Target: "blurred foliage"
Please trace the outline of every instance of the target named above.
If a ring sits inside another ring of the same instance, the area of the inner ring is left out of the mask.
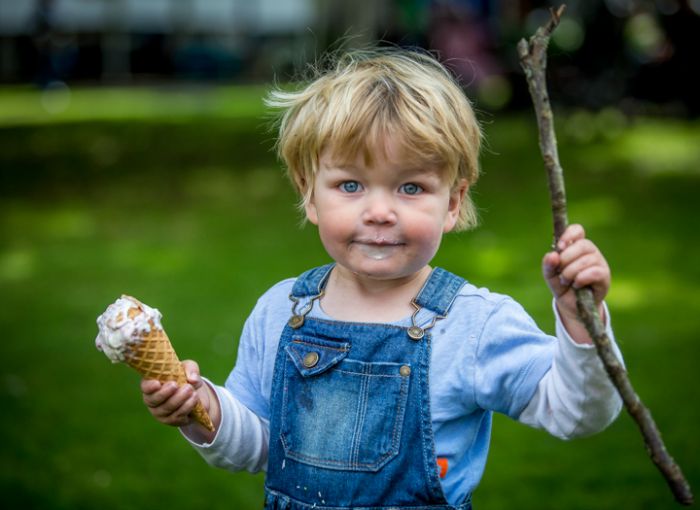
[[[96,316],[121,293],[130,293],[163,311],[166,329],[182,357],[196,359],[209,379],[222,384],[234,363],[238,333],[258,296],[276,281],[328,260],[312,227],[301,227],[294,196],[272,151],[274,139],[262,114],[261,89],[226,89],[181,92],[142,90],[72,91],[70,101],[60,112],[48,113],[39,94],[17,89],[0,92],[0,327],[3,331],[0,403],[4,411],[0,457],[0,493],[6,508],[86,509],[91,508],[260,508],[263,477],[208,468],[177,432],[152,421],[140,400],[137,375],[123,366],[112,366],[93,346]],[[700,189],[699,124],[680,121],[628,119],[614,111],[557,113],[561,156],[568,183],[571,221],[581,222],[608,257],[614,272],[609,302],[615,327],[634,385],[653,413],[670,449],[696,490],[700,485],[699,440],[693,431],[700,410],[696,368],[700,310],[700,242],[695,230]],[[521,301],[545,330],[553,330],[549,294],[540,277],[539,263],[552,238],[547,190],[531,116],[486,118],[487,147],[483,159],[484,175],[473,191],[481,214],[481,226],[472,232],[446,236],[435,263]],[[496,418],[491,455],[483,482],[473,498],[477,508],[675,508],[670,493],[646,455],[634,423],[624,415],[609,429],[596,437],[565,443],[500,417]]]

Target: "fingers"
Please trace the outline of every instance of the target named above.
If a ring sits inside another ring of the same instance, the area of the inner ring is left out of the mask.
[[[585,231],[581,225],[573,224],[568,227],[562,235],[557,244],[557,251],[546,254],[543,260],[543,273],[553,293],[557,298],[566,294],[570,288],[582,288],[588,286],[592,286],[597,301],[601,301],[607,293],[610,283],[610,270],[606,260],[596,245],[585,237]]]
[[[162,387],[160,381],[151,379],[142,379],[140,387],[143,394],[145,395],[149,395],[157,391]]]
[[[557,244],[557,250],[561,252],[561,251],[565,250],[568,246],[582,239],[585,239],[585,231],[583,227],[579,224],[572,224],[567,227],[564,232],[560,237]]]
[[[560,277],[563,269],[573,261],[585,254],[598,250],[591,242],[585,239],[585,232],[582,226],[577,224],[573,224],[568,227],[557,242],[556,251],[546,254],[543,260],[543,274],[548,281]],[[560,278],[562,281],[562,285],[568,286],[573,279],[569,270],[569,275]]]
[[[182,426],[190,423],[189,415],[195,406],[198,398],[195,390],[190,384],[186,384],[180,387],[173,381],[162,383],[151,380],[144,380],[141,384],[143,395],[143,400],[152,415],[159,421],[166,424],[176,426]]]
[[[197,401],[197,397],[193,388],[189,385],[184,385],[178,389],[176,386],[173,394],[159,405],[155,407],[151,408],[151,414],[165,424],[176,426],[183,426],[190,422],[188,415],[194,408]]]
[[[559,275],[560,255],[556,252],[551,252],[546,254],[543,260],[543,272],[545,279],[549,280],[555,277],[558,277]]]
[[[182,364],[185,370],[188,382],[192,385],[197,394],[200,401],[207,411],[210,406],[211,398],[207,386],[202,379],[201,376],[198,364],[194,361],[190,360],[186,360],[182,362]]]
[[[599,289],[603,282],[608,279],[608,273],[605,268],[598,266],[591,266],[577,273],[575,278],[571,285],[573,288],[577,289],[589,286],[593,288],[596,299],[597,302],[603,299],[598,296],[602,293]]]
[[[584,239],[568,246],[560,255],[560,276],[562,285],[573,285],[577,287],[583,286],[579,280],[580,273],[589,268],[598,266],[607,268],[607,263],[598,249],[591,241]]]
[[[143,400],[149,411],[159,422],[174,426],[183,426],[191,423],[190,413],[201,398],[206,408],[208,408],[209,400],[209,395],[201,377],[198,364],[191,360],[182,361],[188,383],[180,386],[174,381],[161,382],[151,379],[145,379],[141,381],[141,389],[143,396]]]

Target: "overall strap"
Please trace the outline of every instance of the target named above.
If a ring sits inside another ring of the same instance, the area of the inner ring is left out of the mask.
[[[325,286],[326,282],[331,270],[334,267],[335,263],[330,263],[307,271],[300,275],[295,282],[290,297],[301,298],[311,296],[316,296],[320,294]]]
[[[455,275],[441,268],[435,267],[425,284],[414,301],[419,307],[428,309],[438,314],[438,316],[445,316],[461,288],[466,283],[465,279]]]

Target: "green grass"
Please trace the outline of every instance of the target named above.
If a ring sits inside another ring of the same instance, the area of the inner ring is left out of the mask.
[[[48,124],[56,125],[89,121],[111,121],[115,122],[134,121],[182,122],[194,117],[212,117],[232,119],[249,118],[262,115],[264,111],[262,96],[265,90],[258,86],[236,87],[193,86],[189,88],[164,86],[159,88],[71,88],[64,86],[39,92],[31,87],[4,88],[0,96],[0,125],[14,126]]]
[[[259,90],[216,89],[185,94],[174,91],[72,91],[70,106],[54,115],[36,108],[37,94],[26,90],[0,91],[0,328],[4,332],[0,378],[3,445],[0,449],[0,493],[5,508],[89,509],[156,508],[260,508],[263,477],[229,473],[208,467],[175,431],[153,421],[141,403],[136,372],[110,364],[94,347],[95,317],[121,293],[131,293],[163,311],[164,323],[182,357],[197,359],[205,375],[222,384],[234,361],[237,335],[258,296],[274,282],[327,260],[311,226],[300,228],[292,192],[271,152],[272,138],[260,117]],[[654,415],[669,448],[696,490],[700,485],[700,445],[696,431],[700,410],[697,369],[700,322],[700,243],[696,230],[700,189],[699,124],[686,122],[639,120],[608,133],[599,125],[582,140],[572,125],[581,115],[561,116],[560,148],[568,185],[571,221],[581,222],[605,252],[614,271],[609,301],[615,327],[634,385]],[[649,461],[632,420],[624,414],[610,429],[590,439],[562,442],[498,416],[495,421],[492,450],[484,479],[474,498],[476,508],[607,509],[676,507],[662,479]],[[546,185],[530,115],[490,118],[483,177],[474,191],[483,224],[473,232],[447,236],[435,262],[493,290],[508,293],[520,300],[546,330],[552,330],[550,299],[539,274],[539,262],[550,241],[551,231]],[[200,92],[216,97],[216,107],[203,107]]]

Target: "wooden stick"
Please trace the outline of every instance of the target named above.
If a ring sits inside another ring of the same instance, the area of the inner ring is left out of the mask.
[[[685,506],[693,503],[692,491],[680,468],[668,453],[650,412],[644,405],[632,387],[626,371],[615,355],[594,301],[592,289],[587,287],[576,290],[578,316],[585,326],[595,345],[599,356],[612,382],[621,396],[627,410],[639,427],[650,457],[665,478],[677,501]],[[536,115],[539,131],[539,144],[548,178],[554,226],[554,247],[568,224],[566,198],[563,173],[559,160],[552,111],[547,91],[546,72],[547,49],[550,36],[557,26],[565,9],[564,4],[556,10],[551,10],[551,19],[536,31],[529,41],[522,39],[517,46],[520,61],[525,74]]]

